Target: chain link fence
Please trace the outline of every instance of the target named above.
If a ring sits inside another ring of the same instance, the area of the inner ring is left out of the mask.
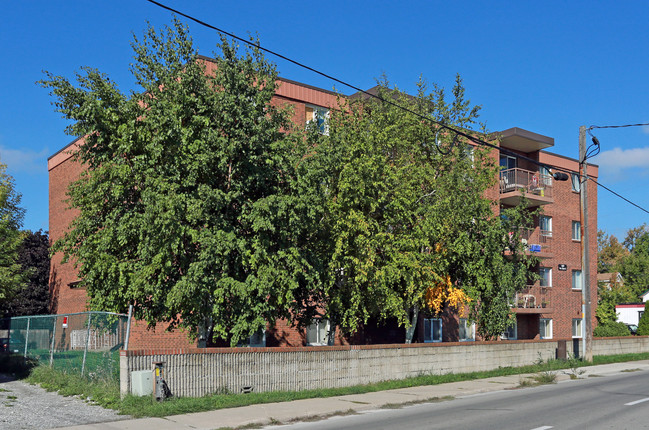
[[[42,364],[49,363],[50,367],[91,377],[106,378],[119,380],[119,350],[127,341],[128,315],[105,312],[84,312],[64,315],[49,315],[29,316],[0,319],[0,349],[16,354],[37,359]]]

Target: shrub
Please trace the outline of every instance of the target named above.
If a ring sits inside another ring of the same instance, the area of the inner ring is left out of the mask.
[[[637,334],[640,335],[649,335],[649,302],[645,302],[645,309],[643,314],[639,322],[638,327]]]
[[[631,335],[629,328],[624,323],[620,322],[608,322],[597,326],[594,330],[593,335],[596,337],[608,337],[627,336]]]

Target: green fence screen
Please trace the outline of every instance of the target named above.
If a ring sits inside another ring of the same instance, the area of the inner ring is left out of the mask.
[[[50,367],[92,377],[112,378],[119,379],[119,349],[123,347],[126,338],[128,315],[104,312],[85,312],[63,315],[51,315],[29,316],[0,319],[0,347],[9,352],[38,359],[41,364],[49,363]]]

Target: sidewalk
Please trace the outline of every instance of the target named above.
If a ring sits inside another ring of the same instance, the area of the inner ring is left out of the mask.
[[[452,397],[461,397],[476,394],[517,388],[521,380],[532,375],[523,374],[427,386],[423,386],[344,396],[299,400],[290,402],[262,404],[243,407],[172,416],[163,418],[146,418],[68,427],[69,430],[94,430],[98,429],[121,430],[147,430],[198,429],[211,430],[226,427],[235,428],[251,424],[264,425],[288,423],[318,416],[323,417],[344,413],[352,413],[378,409],[388,406],[403,405]],[[586,378],[592,375],[604,376],[637,369],[645,371],[649,369],[649,360],[601,365],[579,368],[585,371],[579,378]],[[557,382],[569,380],[569,369],[557,370]]]

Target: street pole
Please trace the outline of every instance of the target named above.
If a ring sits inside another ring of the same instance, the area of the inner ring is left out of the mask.
[[[590,280],[589,237],[587,187],[588,183],[586,155],[586,126],[581,126],[579,132],[579,166],[580,188],[580,217],[581,239],[581,262],[582,278],[583,282],[582,287],[582,335],[584,346],[584,351],[583,356],[585,361],[592,362],[592,340],[591,307]]]

